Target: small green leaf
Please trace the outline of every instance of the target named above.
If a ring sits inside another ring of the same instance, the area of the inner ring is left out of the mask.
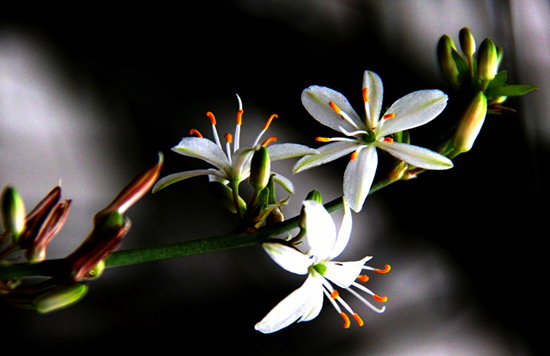
[[[507,85],[501,87],[497,89],[492,93],[493,97],[506,96],[520,96],[525,94],[533,90],[538,90],[538,87],[530,85]]]
[[[506,84],[507,78],[507,73],[509,73],[505,70],[498,73],[493,80],[491,80],[486,89],[485,92],[487,98],[492,98],[496,96],[492,94],[494,92],[502,87]]]

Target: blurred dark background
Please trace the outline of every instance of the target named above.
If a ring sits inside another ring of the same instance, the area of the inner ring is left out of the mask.
[[[170,151],[192,127],[211,137],[207,111],[215,113],[220,133],[233,132],[238,92],[244,103],[243,143],[249,143],[272,113],[278,114],[269,131],[281,142],[295,142],[318,147],[313,138],[332,134],[309,116],[299,101],[302,89],[319,84],[342,92],[361,114],[361,83],[364,70],[376,71],[385,83],[384,106],[412,91],[424,89],[450,90],[439,74],[435,52],[438,38],[446,32],[458,44],[458,30],[467,25],[479,43],[488,36],[505,51],[501,69],[509,70],[509,83],[537,85],[540,90],[506,102],[519,113],[488,117],[472,151],[457,158],[453,170],[423,173],[417,180],[397,183],[369,197],[362,212],[354,215],[354,234],[341,260],[354,260],[373,254],[372,266],[392,265],[390,274],[372,276],[369,287],[388,298],[386,314],[374,314],[351,296],[341,294],[361,315],[366,325],[342,330],[341,319],[328,303],[316,321],[294,325],[272,335],[263,335],[252,328],[272,307],[302,283],[304,277],[288,274],[272,262],[258,246],[106,270],[79,305],[47,315],[37,315],[0,304],[3,342],[33,352],[61,347],[68,351],[115,349],[130,352],[152,347],[158,352],[192,352],[204,354],[290,355],[535,355],[544,350],[542,319],[548,315],[544,291],[543,217],[547,215],[545,185],[550,135],[548,91],[550,58],[550,6],[546,0],[489,1],[244,1],[194,2],[175,7],[129,8],[120,11],[110,7],[55,9],[29,14],[27,10],[0,14],[0,177],[3,185],[10,183],[18,188],[30,210],[61,178],[64,198],[74,199],[68,222],[48,251],[48,258],[64,257],[75,248],[91,229],[91,217],[108,203],[129,180],[156,161],[158,150],[164,152],[166,160],[162,175],[208,166]],[[216,203],[207,190],[206,179],[194,178],[144,198],[128,212],[134,224],[122,248],[146,247],[225,233],[235,227],[235,218]],[[291,176],[292,160],[273,163],[274,170],[292,179],[297,189],[284,213],[295,216],[306,193],[317,187],[327,202],[341,195],[342,179],[347,159]],[[418,145],[429,141],[437,121],[411,132]]]

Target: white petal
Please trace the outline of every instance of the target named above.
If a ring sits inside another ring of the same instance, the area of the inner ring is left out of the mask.
[[[453,167],[452,161],[446,157],[428,149],[417,146],[402,143],[392,142],[394,143],[386,142],[377,142],[376,146],[388,152],[394,156],[406,162],[411,165],[425,169],[440,170],[448,169]]]
[[[271,258],[272,260],[284,269],[292,273],[304,275],[308,273],[308,268],[312,265],[312,261],[308,257],[308,256],[293,248],[279,243],[264,243],[262,246],[266,252]]]
[[[372,258],[372,256],[368,256],[359,261],[347,262],[343,262],[327,261],[324,265],[328,268],[323,276],[338,286],[342,288],[348,288],[357,278],[361,272],[363,266],[366,262]]]
[[[367,114],[367,122],[370,122],[370,129],[376,126],[379,119],[382,105],[383,93],[383,86],[382,82],[380,78],[376,73],[369,71],[365,71],[363,81],[363,89],[368,87],[367,97],[368,95],[368,101],[365,106]]]
[[[347,245],[349,241],[351,235],[352,227],[352,215],[349,208],[348,204],[346,204],[344,199],[344,215],[335,244],[333,248],[329,257],[329,261],[333,259],[340,255]]]
[[[263,333],[272,333],[282,329],[288,326],[299,319],[299,321],[307,321],[311,320],[317,316],[322,308],[323,298],[322,285],[314,278],[309,276],[301,287],[293,292],[273,308],[260,322],[255,325],[255,329]]]
[[[172,184],[185,179],[198,176],[205,175],[214,176],[218,177],[223,180],[226,176],[222,173],[216,170],[212,169],[208,169],[206,170],[194,170],[182,172],[177,173],[169,175],[157,181],[152,190],[153,193],[157,192],[162,189]]]
[[[178,145],[172,148],[172,150],[183,155],[201,159],[213,165],[219,169],[222,170],[226,169],[230,164],[228,159],[220,147],[208,139],[195,137],[187,137],[182,139]]]
[[[302,103],[308,112],[320,123],[338,131],[340,126],[344,128],[348,131],[353,131],[358,129],[356,128],[345,120],[330,107],[329,102],[332,101],[344,112],[350,117],[357,127],[362,128],[360,129],[366,128],[365,125],[357,114],[353,109],[346,98],[340,93],[329,88],[317,86],[312,86],[302,91]]]
[[[310,256],[314,256],[316,262],[322,260],[327,260],[336,242],[336,228],[333,220],[331,216],[320,202],[309,200],[303,201],[306,224],[306,234],[310,249],[308,253]]]
[[[378,158],[375,146],[371,144],[360,151],[356,158],[348,164],[344,174],[344,183],[343,187],[344,193],[344,198],[351,209],[359,213],[369,192],[375,175],[378,162]]]
[[[293,169],[294,173],[298,173],[307,169],[311,168],[330,162],[354,151],[361,145],[358,141],[346,141],[344,142],[335,142],[324,145],[318,149],[319,154],[306,156],[299,160],[295,165]]]
[[[448,98],[446,94],[439,90],[423,90],[416,91],[405,96],[396,101],[386,112],[395,114],[394,118],[386,120],[377,135],[380,138],[390,134],[420,126],[432,120],[440,114],[446,106]]]
[[[273,180],[280,184],[285,190],[291,194],[294,194],[294,187],[291,181],[287,178],[279,174],[272,172],[271,173],[273,176]]]
[[[268,146],[267,148],[271,161],[273,161],[290,158],[299,157],[306,155],[312,155],[320,153],[318,150],[303,145],[288,143],[284,144],[277,144]]]

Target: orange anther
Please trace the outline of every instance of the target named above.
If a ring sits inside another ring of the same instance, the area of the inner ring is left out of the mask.
[[[388,273],[391,269],[390,265],[385,265],[385,268],[383,270],[377,269],[375,269],[375,272],[383,274],[386,273]]]
[[[362,95],[363,93],[363,100],[365,103],[369,101],[368,94],[368,88],[363,88]]]
[[[191,136],[192,135],[194,134],[200,138],[203,138],[202,134],[199,131],[195,129],[191,129],[189,132]]]
[[[273,116],[272,114],[268,120],[267,120],[266,124],[265,124],[263,129],[266,130],[267,130],[271,123],[274,118],[278,118],[279,117],[275,114],[273,114]]]
[[[339,298],[339,293],[335,290],[333,290],[330,294],[331,298],[336,300],[337,299]]]
[[[318,137],[314,140],[316,141],[321,142],[330,142],[330,139],[326,137]]]
[[[210,118],[212,125],[216,125],[216,120],[214,114],[211,112],[207,112],[206,115],[207,116]]]
[[[369,279],[369,277],[365,275],[360,275],[357,277],[357,281],[358,280],[362,282],[367,282]]]
[[[352,153],[351,156],[351,161],[354,161],[358,155],[358,152],[356,151]]]
[[[342,311],[341,316],[342,316],[344,320],[344,324],[343,327],[347,329],[348,328],[349,328],[351,324],[350,321],[349,317],[343,312]]]
[[[334,111],[338,114],[342,113],[341,112],[340,108],[332,101],[330,101],[329,104]]]
[[[386,119],[391,119],[395,117],[395,114],[393,113],[388,113],[390,114],[385,114],[383,117],[383,119],[388,120]]]
[[[393,138],[389,137],[385,137],[384,139],[384,143],[385,142],[393,143],[394,142]]]
[[[382,297],[375,294],[373,295],[374,299],[375,299],[380,302],[385,302],[387,301],[387,297],[384,296]]]
[[[242,109],[237,112],[237,125],[242,125],[242,116],[244,111]]]
[[[363,326],[364,324],[363,320],[361,319],[357,313],[356,312],[353,316],[353,317],[357,322],[359,327]]]
[[[227,143],[231,144],[232,142],[232,135],[229,133],[227,133],[223,136],[226,138],[227,142]]]
[[[268,138],[262,143],[261,147],[266,147],[268,143],[272,141],[276,141],[278,139],[274,136],[272,136]]]

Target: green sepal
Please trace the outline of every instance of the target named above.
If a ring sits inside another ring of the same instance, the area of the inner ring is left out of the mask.
[[[233,192],[231,188],[224,184],[218,181],[212,181],[208,183],[208,187],[210,191],[220,202],[224,206],[232,213],[237,213],[233,198]],[[243,214],[247,211],[247,205],[245,201],[238,195],[238,202],[240,209]]]

